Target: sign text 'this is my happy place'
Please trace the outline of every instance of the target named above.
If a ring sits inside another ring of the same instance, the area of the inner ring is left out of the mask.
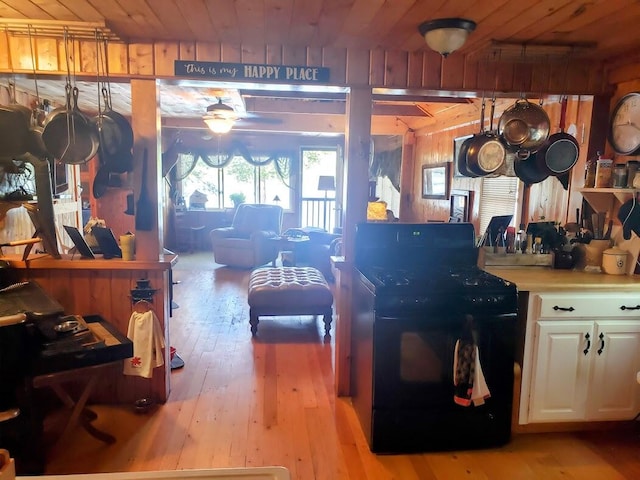
[[[174,72],[176,76],[182,76],[224,79],[297,82],[302,83],[323,83],[329,81],[329,69],[325,67],[293,66],[283,65],[251,64],[216,62],[183,61],[175,60],[174,65]]]

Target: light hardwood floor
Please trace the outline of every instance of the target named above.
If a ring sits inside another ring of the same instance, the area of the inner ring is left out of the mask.
[[[348,398],[336,398],[333,385],[333,341],[324,344],[322,321],[306,317],[261,320],[258,339],[252,340],[249,329],[246,296],[248,273],[215,266],[210,257],[199,255],[182,257],[174,273],[176,302],[180,305],[171,321],[171,343],[186,362],[185,368],[172,371],[172,392],[168,402],[143,415],[134,413],[131,406],[95,406],[98,416],[95,424],[118,438],[114,445],[104,445],[81,429],[75,430],[69,442],[49,449],[47,473],[76,473],[280,465],[288,467],[294,480],[348,480],[510,479],[576,479],[585,480],[640,479],[640,424],[630,424],[623,431],[582,433],[518,434],[506,447],[488,450],[431,453],[410,455],[375,455],[370,452]]]

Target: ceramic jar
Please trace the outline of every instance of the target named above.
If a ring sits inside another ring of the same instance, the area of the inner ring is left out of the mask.
[[[622,275],[627,273],[628,252],[617,247],[613,247],[605,250],[602,253],[602,269],[604,273],[615,275]]]

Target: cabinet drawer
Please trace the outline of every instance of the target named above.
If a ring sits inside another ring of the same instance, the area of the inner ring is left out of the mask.
[[[569,293],[542,293],[534,296],[534,305],[536,317],[541,318],[553,318],[557,319],[566,318],[591,318],[595,317],[636,318],[640,319],[640,294]]]

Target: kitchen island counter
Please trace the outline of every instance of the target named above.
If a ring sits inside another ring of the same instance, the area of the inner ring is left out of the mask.
[[[555,269],[540,267],[522,267],[484,266],[486,271],[516,284],[520,292],[530,291],[543,292],[551,291],[555,292],[583,290],[609,292],[640,292],[640,276],[630,275],[611,275],[595,272]]]

